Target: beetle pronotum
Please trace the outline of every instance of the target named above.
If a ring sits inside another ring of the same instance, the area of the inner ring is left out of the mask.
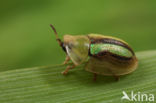
[[[58,36],[56,30],[52,24],[50,24],[50,25],[54,32],[56,36],[56,40],[57,40],[59,44],[66,53],[66,58],[64,62],[64,64],[67,64],[70,59],[73,63],[71,66],[67,66],[67,67],[64,72],[61,73],[65,75],[66,75],[70,69],[72,69],[79,65],[83,63],[87,60],[85,67],[86,70],[93,73],[94,74],[94,78],[92,79],[96,80],[97,73],[98,74],[110,76],[114,76],[117,80],[119,80],[119,76],[131,73],[132,72],[137,68],[138,62],[137,58],[136,58],[135,54],[129,45],[124,41],[118,38],[96,34],[80,35],[74,36],[68,35],[64,35],[64,41],[62,42],[60,38]]]

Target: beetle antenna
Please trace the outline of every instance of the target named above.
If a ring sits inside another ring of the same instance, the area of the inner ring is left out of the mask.
[[[56,30],[52,24],[50,24],[50,26],[54,32],[54,33],[56,37],[56,39],[60,46],[62,47],[63,42],[61,40],[58,36],[57,32],[56,31]]]

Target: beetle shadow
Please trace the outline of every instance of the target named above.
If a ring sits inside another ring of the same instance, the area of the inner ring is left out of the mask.
[[[111,84],[117,83],[119,82],[125,78],[126,78],[126,76],[122,76],[119,81],[115,81],[117,80],[112,76],[109,76],[97,75],[97,79],[95,82],[93,79],[93,75],[94,77],[93,73],[89,72],[88,72],[82,67],[78,67],[72,70],[71,69],[67,75],[62,75],[61,72],[65,70],[65,67],[62,67],[57,70],[55,70],[55,73],[52,69],[54,68],[48,67],[48,68],[40,69],[40,72],[46,75],[42,75],[42,79],[43,78],[45,83],[52,86],[52,87],[56,87],[57,85],[55,84],[59,84],[63,82],[64,82],[65,85],[71,85],[75,86],[75,81],[78,85],[82,85],[87,87],[94,86],[92,87],[97,86],[97,87],[99,86],[103,86]],[[74,82],[73,84],[71,83]]]
[[[112,77],[114,76],[109,76],[97,75],[96,82],[94,79],[94,74],[86,71],[84,70],[80,70],[82,71],[73,72],[69,75],[74,75],[75,79],[77,79],[77,82],[78,80],[81,84],[82,85],[86,85],[86,86],[90,85],[94,85],[92,86],[97,85],[97,86],[100,85],[98,86],[102,85],[106,85],[114,83],[118,83],[120,80],[117,81],[116,78]],[[119,78],[121,78],[122,79],[126,77],[124,76],[123,76]],[[84,78],[85,77],[87,78]]]

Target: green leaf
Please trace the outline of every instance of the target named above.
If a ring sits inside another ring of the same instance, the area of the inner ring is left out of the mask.
[[[110,103],[108,102],[118,103],[123,101],[126,102],[130,102],[127,100],[121,100],[122,95],[123,97],[122,91],[124,91],[130,96],[131,91],[135,92],[133,93],[139,93],[137,92],[143,93],[152,94],[156,95],[156,59],[156,51],[147,51],[143,52],[139,52],[138,51],[137,56],[139,60],[139,66],[137,70],[131,74],[125,76],[121,76],[120,81],[115,81],[113,77],[102,76],[98,76],[96,83],[92,81],[93,77],[92,73],[87,72],[83,69],[83,65],[80,66],[75,69],[71,70],[67,76],[63,76],[61,73],[65,68],[67,66],[62,65],[39,67],[19,69],[6,71],[0,73],[0,103],[47,103],[66,102],[70,103],[85,102],[92,103],[90,102],[95,102]]]

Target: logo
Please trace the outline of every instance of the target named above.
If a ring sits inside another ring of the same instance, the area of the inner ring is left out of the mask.
[[[141,93],[141,92],[134,93],[134,91],[131,91],[130,95],[128,95],[125,91],[121,92],[123,93],[123,97],[120,99],[123,100],[136,101],[142,101],[140,102],[145,101],[150,101],[148,102],[152,101],[150,102],[154,101],[154,94]]]

